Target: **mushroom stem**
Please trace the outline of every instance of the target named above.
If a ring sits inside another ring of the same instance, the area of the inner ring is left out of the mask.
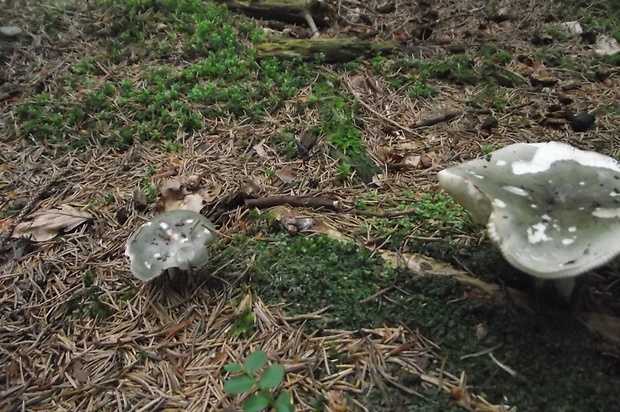
[[[167,271],[169,278],[171,281],[175,279],[176,277],[180,275],[181,270],[177,267],[171,267],[167,269]]]

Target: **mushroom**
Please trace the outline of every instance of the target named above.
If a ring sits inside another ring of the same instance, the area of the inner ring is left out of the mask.
[[[560,294],[567,298],[571,296],[574,286],[574,278],[608,262],[620,253],[620,165],[616,160],[595,152],[579,150],[565,143],[551,142],[532,144],[513,144],[483,157],[441,171],[438,175],[440,185],[472,215],[473,220],[479,223],[486,223],[490,239],[496,244],[507,261],[516,268],[541,280],[553,280]]]
[[[148,281],[160,275],[166,270],[176,268],[187,270],[204,266],[207,262],[209,257],[207,246],[218,240],[214,225],[207,218],[200,214],[189,210],[172,210],[156,216],[141,226],[128,240],[125,254],[130,258],[132,274],[143,281]]]

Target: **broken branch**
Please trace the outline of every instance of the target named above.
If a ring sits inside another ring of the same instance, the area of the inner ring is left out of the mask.
[[[436,125],[436,124],[449,121],[462,114],[462,111],[450,111],[446,112],[440,113],[419,121],[413,124],[410,128],[418,128],[428,126]]]
[[[287,204],[294,207],[301,207],[324,208],[339,211],[341,208],[339,201],[329,199],[314,197],[307,197],[287,196],[271,196],[253,199],[246,199],[245,203],[248,207],[267,208]]]

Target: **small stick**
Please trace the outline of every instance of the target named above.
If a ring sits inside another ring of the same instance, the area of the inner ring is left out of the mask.
[[[245,202],[248,207],[266,208],[286,204],[293,206],[302,207],[325,208],[337,211],[341,209],[340,202],[334,200],[322,198],[304,196],[306,197],[288,196],[284,195],[282,196],[271,196],[253,199],[246,199]]]
[[[410,127],[414,129],[427,126],[437,125],[436,124],[449,121],[464,113],[461,111],[450,111],[446,112],[440,113],[419,121],[415,123]]]
[[[395,217],[404,216],[417,213],[416,209],[399,210],[391,211],[372,211],[366,210],[352,209],[347,212],[359,215],[378,217]]]

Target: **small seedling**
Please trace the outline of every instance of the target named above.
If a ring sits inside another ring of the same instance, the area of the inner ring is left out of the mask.
[[[337,176],[340,181],[344,181],[348,179],[352,174],[353,170],[351,165],[347,163],[342,163],[344,164],[341,164],[337,167],[336,172]]]
[[[481,148],[482,153],[486,155],[489,154],[495,150],[494,146],[492,145],[483,145]]]
[[[286,392],[281,392],[275,389],[280,385],[284,378],[284,368],[280,364],[275,364],[265,367],[267,363],[267,354],[261,350],[251,353],[242,364],[238,363],[229,363],[223,368],[230,373],[242,373],[227,380],[224,385],[224,392],[234,394],[242,394],[252,392],[258,388],[257,392],[249,396],[243,403],[243,412],[258,412],[268,407],[275,408],[275,412],[294,412],[294,407],[291,395]]]

